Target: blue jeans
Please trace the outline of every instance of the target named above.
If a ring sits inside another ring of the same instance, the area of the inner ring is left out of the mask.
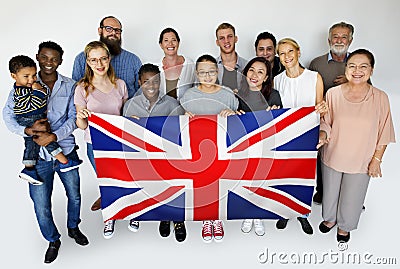
[[[39,156],[40,146],[33,141],[33,137],[24,137],[25,147],[23,157],[23,165],[35,165],[37,162]],[[23,116],[16,116],[16,119],[19,125],[27,127],[31,127],[35,121],[41,119],[46,118],[46,114],[35,114],[37,115]],[[53,157],[62,152],[62,150],[58,143],[52,140],[45,148]]]
[[[53,189],[54,175],[57,172],[65,189],[67,197],[67,228],[76,228],[80,222],[80,209],[81,205],[80,180],[78,169],[74,169],[65,173],[57,171],[58,164],[57,161],[45,161],[39,158],[36,168],[38,174],[43,181],[43,185],[35,185],[29,184],[29,193],[34,205],[35,214],[42,234],[45,239],[50,242],[53,242],[59,239],[61,235],[59,233],[53,219],[51,198]],[[76,150],[74,150],[66,156],[69,159],[79,160]]]

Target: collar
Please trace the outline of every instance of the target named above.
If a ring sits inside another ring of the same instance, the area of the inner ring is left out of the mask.
[[[327,62],[329,63],[331,61],[337,62],[333,59],[331,51],[329,51],[328,56]],[[348,51],[345,57],[344,61],[345,63],[349,54]]]
[[[140,101],[144,104],[149,105],[150,103],[150,102],[145,96],[143,93],[143,92],[139,95]],[[160,102],[163,102],[164,99],[163,96],[160,95],[161,94],[159,91],[159,96],[158,97],[155,103],[156,104]]]
[[[237,59],[235,66],[235,70],[240,69],[243,65],[241,57],[236,53],[238,52],[235,52]],[[217,64],[219,65],[223,65],[221,54],[217,59]]]

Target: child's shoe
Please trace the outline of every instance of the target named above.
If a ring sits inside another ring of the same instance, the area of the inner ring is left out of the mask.
[[[81,164],[82,164],[82,160],[80,160],[68,159],[68,162],[64,164],[63,163],[59,163],[59,166],[60,172],[67,172],[76,168]]]
[[[40,178],[35,168],[30,169],[24,168],[19,175],[20,178],[27,181],[33,185],[42,185],[43,183],[43,182]]]

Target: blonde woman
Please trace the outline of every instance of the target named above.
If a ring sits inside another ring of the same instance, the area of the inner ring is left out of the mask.
[[[117,78],[111,65],[110,66],[111,55],[106,45],[100,41],[93,41],[86,46],[84,51],[86,58],[86,67],[84,77],[79,81],[75,91],[74,102],[76,107],[77,115],[76,123],[79,128],[85,131],[84,139],[87,145],[87,155],[95,171],[96,168],[94,160],[93,149],[89,132],[88,123],[88,117],[94,112],[116,115],[121,115],[122,108],[128,97],[127,87],[124,81]],[[115,220],[109,220],[105,222],[104,233],[104,237],[108,239],[113,236]],[[134,230],[138,230],[138,223],[132,220],[129,227],[133,226]],[[100,197],[96,202],[100,204]]]
[[[281,63],[285,67],[285,71],[281,73],[274,78],[274,86],[277,91],[279,91],[282,101],[283,108],[289,108],[309,106],[315,106],[317,112],[320,113],[321,117],[327,112],[327,107],[325,102],[323,99],[323,81],[321,76],[317,72],[306,69],[300,64],[299,59],[301,54],[300,47],[296,41],[290,38],[285,38],[279,41],[276,49]],[[301,225],[303,231],[307,234],[313,234],[313,229],[307,218],[308,214],[297,218]],[[276,225],[277,229],[285,229],[288,221],[288,219],[279,219]]]

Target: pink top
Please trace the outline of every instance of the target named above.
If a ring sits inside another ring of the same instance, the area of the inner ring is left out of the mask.
[[[124,81],[120,79],[116,79],[116,85],[109,93],[105,93],[97,89],[91,92],[90,92],[87,97],[84,88],[82,85],[78,85],[75,90],[74,101],[75,105],[78,105],[84,107],[93,112],[109,114],[114,115],[121,115],[122,109],[124,102],[128,97],[127,87]],[[87,143],[91,143],[89,128],[86,128],[84,138]]]
[[[374,153],[378,146],[386,145],[395,141],[395,137],[388,97],[386,93],[372,86],[363,101],[355,103],[349,101],[344,97],[341,84],[328,90],[326,96],[326,101],[329,108],[328,112],[321,121],[321,130],[325,130],[330,138],[329,143],[324,145],[322,151],[322,162],[326,165],[338,171],[352,174],[357,173],[367,173],[369,164]]]

